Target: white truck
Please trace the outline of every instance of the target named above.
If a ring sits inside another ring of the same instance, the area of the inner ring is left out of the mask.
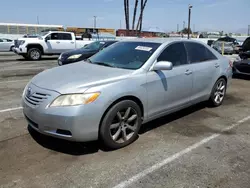
[[[20,38],[17,40],[15,40],[15,46],[13,50],[16,54],[23,56],[26,59],[33,60],[37,60],[41,59],[42,55],[59,55],[64,52],[67,51],[80,48],[94,41],[90,40],[76,40],[76,37],[74,33],[70,32],[54,31],[49,31],[51,32],[46,32],[35,38]]]

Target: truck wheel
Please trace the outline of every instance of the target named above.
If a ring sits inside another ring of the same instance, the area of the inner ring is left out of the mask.
[[[37,60],[41,59],[41,51],[39,49],[35,48],[32,48],[28,50],[28,58],[31,60]]]

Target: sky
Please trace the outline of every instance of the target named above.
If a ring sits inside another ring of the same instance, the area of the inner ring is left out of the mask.
[[[30,0],[1,0],[0,22],[11,23],[24,23],[37,24],[37,17],[39,17],[39,24],[51,24],[62,25],[65,27],[71,26],[80,27],[93,27],[94,20],[93,16],[97,16],[97,27],[112,28],[118,29],[121,23],[123,29],[125,27],[123,3],[123,0],[42,0],[38,1]],[[177,31],[177,24],[179,24],[179,29],[183,29],[183,22],[184,20],[187,27],[188,19],[188,4],[193,5],[191,17],[191,29],[197,31],[203,31],[207,30],[212,31],[239,32],[243,32],[247,33],[247,29],[250,24],[249,16],[250,6],[250,0],[148,0],[148,2],[144,16],[143,28],[157,27],[165,31]],[[132,23],[132,15],[134,4],[134,0],[130,0],[130,20]]]

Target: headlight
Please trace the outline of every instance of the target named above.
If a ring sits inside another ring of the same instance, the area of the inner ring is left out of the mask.
[[[58,58],[60,60],[62,56],[62,52]]]
[[[20,40],[20,45],[23,45],[25,42],[25,40]]]
[[[71,106],[78,105],[87,104],[91,103],[97,99],[100,94],[101,93],[97,92],[95,93],[78,94],[74,94],[62,95],[56,98],[50,105],[50,107],[67,106]]]
[[[79,58],[82,54],[75,54],[77,55],[73,55],[69,57],[67,58],[69,59],[75,59]]]

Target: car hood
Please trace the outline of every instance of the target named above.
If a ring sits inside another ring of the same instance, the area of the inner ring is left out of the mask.
[[[77,50],[73,50],[66,52],[65,52],[61,55],[64,57],[68,57],[72,55],[81,54],[82,54],[82,55],[96,52],[98,51],[94,51],[89,49],[75,49]]]
[[[18,38],[18,40],[31,41],[41,41],[43,39],[36,37],[38,38]]]
[[[32,83],[41,88],[47,89],[51,90],[56,91],[62,94],[71,93],[83,92],[87,89],[91,87],[110,83],[118,81],[126,78],[135,71],[131,70],[121,69],[92,64],[87,62],[80,61],[76,63],[63,66],[57,67],[50,69],[44,71],[35,76],[31,81]]]

